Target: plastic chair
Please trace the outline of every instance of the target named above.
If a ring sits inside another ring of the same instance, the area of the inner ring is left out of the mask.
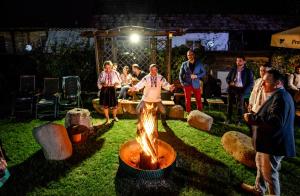
[[[13,98],[11,110],[11,115],[14,116],[15,116],[16,112],[29,112],[32,116],[33,111],[33,107],[35,100],[35,95],[36,91],[35,86],[35,75],[21,75],[20,78],[20,86],[18,91],[13,93]]]
[[[80,77],[78,76],[66,76],[62,78],[62,94],[60,94],[58,102],[59,102],[59,106],[61,106],[66,109],[67,108],[82,107],[81,94],[81,90]]]
[[[46,116],[50,115],[54,117],[55,119],[58,115],[59,111],[58,101],[59,95],[59,78],[44,78],[44,85],[42,93],[38,94],[38,100],[36,104],[35,113],[36,118],[38,118],[41,116]]]

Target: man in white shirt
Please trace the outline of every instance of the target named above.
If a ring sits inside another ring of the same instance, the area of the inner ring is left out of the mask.
[[[164,77],[162,75],[158,74],[158,68],[156,64],[151,64],[149,69],[150,73],[140,80],[136,85],[131,88],[130,87],[130,91],[138,91],[143,88],[144,88],[143,95],[141,102],[138,104],[137,108],[137,112],[140,113],[144,106],[144,103],[155,103],[157,106],[160,113],[164,116],[166,113],[166,111],[161,101],[161,88],[164,88],[165,90],[172,91],[175,89],[175,86],[168,83]]]
[[[250,97],[250,93],[254,83],[252,70],[247,67],[246,64],[246,60],[244,56],[243,55],[239,55],[236,59],[236,65],[232,67],[232,68],[226,78],[226,80],[228,84],[228,98],[227,117],[227,121],[225,121],[226,125],[228,123],[232,123],[233,107],[234,101],[238,110],[238,126],[242,123],[244,107],[244,98]]]

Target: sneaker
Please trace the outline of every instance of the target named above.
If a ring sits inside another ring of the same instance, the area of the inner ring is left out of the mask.
[[[113,118],[115,122],[118,122],[120,120],[116,117]]]
[[[261,191],[258,190],[255,186],[249,185],[245,183],[242,183],[241,186],[241,188],[245,191],[249,193],[252,193],[254,195],[259,196],[263,195]]]

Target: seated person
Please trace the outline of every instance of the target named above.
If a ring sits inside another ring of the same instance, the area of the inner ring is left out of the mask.
[[[295,67],[295,71],[294,73],[289,75],[288,80],[288,87],[290,94],[291,92],[292,97],[294,97],[294,101],[297,103],[296,97],[295,95],[300,93],[300,65],[299,65]]]
[[[122,85],[119,96],[118,95],[118,99],[126,99],[127,95],[127,92],[131,84],[132,75],[129,72],[129,68],[128,66],[124,66],[123,68],[123,72],[120,76],[121,80],[121,87]]]
[[[133,75],[132,73],[131,85],[133,86],[135,85],[142,79],[147,75],[141,68],[138,64],[133,64],[132,67]],[[136,92],[128,92],[128,95],[132,96],[134,100],[135,98],[136,100]]]

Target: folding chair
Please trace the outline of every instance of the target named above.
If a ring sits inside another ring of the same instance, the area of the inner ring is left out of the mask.
[[[67,108],[82,107],[81,94],[81,90],[80,77],[78,76],[66,76],[62,78],[62,94],[60,94],[58,102],[59,102],[59,106],[61,106],[65,109]]]
[[[55,119],[58,115],[59,111],[58,103],[59,91],[59,78],[44,78],[44,85],[42,93],[38,94],[38,100],[36,104],[35,110],[35,114],[36,118],[39,118],[41,116],[46,116],[53,115],[53,116]]]
[[[13,98],[11,110],[11,115],[14,116],[16,112],[29,112],[32,116],[33,111],[33,107],[35,99],[35,90],[36,92],[35,85],[35,75],[21,75],[20,78],[20,86],[18,91],[14,93],[13,94]]]

